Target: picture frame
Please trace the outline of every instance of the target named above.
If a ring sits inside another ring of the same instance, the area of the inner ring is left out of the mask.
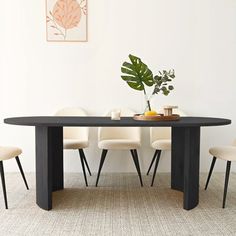
[[[46,20],[46,40],[49,42],[88,42],[88,0],[45,0]]]

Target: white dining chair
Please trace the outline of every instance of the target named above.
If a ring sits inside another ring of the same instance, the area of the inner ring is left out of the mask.
[[[148,169],[147,174],[148,176],[155,161],[155,163],[154,170],[152,179],[151,186],[153,186],[156,174],[157,169],[162,151],[170,151],[171,149],[171,127],[151,127],[150,130],[150,144],[153,149],[155,149],[154,155]],[[174,112],[175,114],[179,114],[181,116],[186,116],[186,114],[182,111],[178,109],[175,109]]]
[[[141,185],[142,187],[143,185],[140,168],[137,149],[141,146],[141,131],[140,127],[99,127],[98,132],[98,147],[103,150],[102,151],[100,163],[96,182],[97,187],[102,167],[104,163],[108,150],[129,150],[131,154],[138,174]],[[131,117],[136,113],[129,109],[120,109],[121,113],[121,118],[122,120],[122,116],[131,116]],[[106,112],[106,116],[111,116],[111,111],[107,113]]]
[[[64,127],[63,130],[63,146],[65,150],[78,150],[80,157],[82,168],[86,186],[88,186],[87,177],[86,175],[85,164],[90,175],[91,177],[91,172],[87,161],[84,153],[83,149],[88,147],[89,145],[89,128],[87,127]],[[87,113],[82,109],[80,108],[68,107],[60,110],[56,112],[55,116],[87,116]]]
[[[5,204],[5,208],[8,209],[8,204],[7,199],[6,188],[4,171],[3,162],[9,159],[15,158],[21,174],[25,184],[25,185],[28,191],[28,186],[23,170],[22,166],[19,159],[19,155],[23,152],[22,151],[21,149],[16,147],[0,146],[0,172],[1,176],[3,193],[4,197]]]
[[[236,161],[236,140],[235,140],[232,145],[226,146],[221,146],[213,147],[209,149],[209,152],[213,157],[209,172],[205,187],[205,189],[206,191],[214,168],[215,163],[217,158],[223,160],[227,161],[226,167],[225,180],[223,197],[223,201],[222,208],[225,208],[226,198],[228,186],[230,171],[231,165],[231,161]]]

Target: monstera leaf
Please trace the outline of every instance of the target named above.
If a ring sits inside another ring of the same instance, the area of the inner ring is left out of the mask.
[[[128,85],[132,88],[136,90],[145,91],[145,85],[150,86],[152,86],[154,84],[153,75],[152,71],[148,68],[148,66],[141,61],[141,59],[133,55],[129,55],[129,60],[130,58],[131,63],[127,62],[124,62],[122,65],[121,71],[124,75],[121,76],[122,79],[127,82]]]
[[[57,24],[59,25],[66,30],[69,29],[76,27],[77,27],[80,21],[81,17],[81,8],[79,3],[75,0],[58,0],[54,6],[52,14]]]

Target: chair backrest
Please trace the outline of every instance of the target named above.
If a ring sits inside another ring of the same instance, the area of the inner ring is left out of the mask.
[[[64,127],[63,130],[63,135],[64,139],[77,139],[85,141],[88,141],[89,132],[89,128],[87,127]],[[80,108],[68,107],[66,108],[64,108],[56,112],[55,116],[86,116],[87,114],[84,110]]]
[[[150,142],[152,143],[157,140],[166,139],[171,139],[171,127],[151,127],[150,130]],[[176,109],[175,108],[174,113],[181,115],[179,116],[186,116],[186,114],[182,111],[178,109]]]
[[[99,127],[98,132],[98,141],[102,140],[113,139],[130,139],[140,141],[141,139],[141,131],[140,127]],[[120,110],[121,112],[121,118],[122,120],[122,116],[132,116],[136,113],[135,112],[129,109],[123,108],[119,109],[112,109],[115,110]],[[112,110],[110,111],[105,113],[105,116],[111,116],[111,114]]]

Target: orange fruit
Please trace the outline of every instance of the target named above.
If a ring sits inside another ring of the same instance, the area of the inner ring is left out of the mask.
[[[158,113],[154,110],[150,110],[152,111],[147,111],[143,114],[146,116],[156,116]]]

